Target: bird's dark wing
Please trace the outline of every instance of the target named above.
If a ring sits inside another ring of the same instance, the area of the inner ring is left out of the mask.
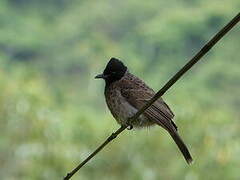
[[[192,158],[190,152],[189,152],[187,147],[179,135],[177,131],[177,127],[173,121],[172,122],[172,118],[175,116],[174,115],[163,99],[160,98],[148,108],[144,111],[143,115],[147,117],[151,120],[153,121],[157,124],[161,126],[168,131],[182,153],[184,157],[189,165],[192,161]],[[153,90],[148,87],[142,81],[139,85],[139,83],[135,83],[138,81],[130,82],[128,81],[120,84],[123,86],[119,89],[121,89],[121,94],[126,100],[126,101],[139,110],[140,109],[145,105],[147,101],[151,99],[154,95],[155,94]]]
[[[121,93],[124,98],[133,106],[138,109],[141,109],[146,103],[149,100],[155,95],[154,91],[142,82],[141,84],[135,83],[137,81],[127,81],[120,84],[124,87],[121,87]],[[170,131],[174,129],[176,131],[177,127],[172,120],[174,116],[173,112],[172,112],[168,106],[163,100],[164,99],[160,98],[147,109],[145,111],[143,114],[144,115],[153,121],[167,130]]]

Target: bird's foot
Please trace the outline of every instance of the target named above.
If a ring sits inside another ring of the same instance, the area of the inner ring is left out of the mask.
[[[133,128],[132,124],[131,126],[130,124],[127,128],[127,130],[132,130]]]
[[[134,129],[133,128],[133,125],[132,125],[129,123],[125,124],[127,125],[127,129],[130,130]]]

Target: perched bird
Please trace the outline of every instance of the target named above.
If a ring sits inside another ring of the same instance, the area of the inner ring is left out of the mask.
[[[160,98],[155,102],[147,109],[145,111],[137,120],[129,124],[129,119],[140,109],[144,106],[146,102],[152,98],[155,94],[154,90],[149,87],[140,79],[129,72],[127,67],[119,60],[115,58],[111,58],[106,67],[103,73],[96,76],[95,78],[101,78],[105,80],[105,96],[107,105],[115,119],[120,125],[124,125],[131,126],[135,128],[146,127],[154,125],[158,125],[164,128],[171,136],[175,142],[189,165],[192,161],[192,158],[186,146],[181,138],[178,133],[176,124],[173,121],[174,114],[166,103]]]

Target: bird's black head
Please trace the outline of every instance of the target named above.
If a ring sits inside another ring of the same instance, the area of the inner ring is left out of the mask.
[[[124,75],[127,70],[127,67],[119,60],[115,58],[111,58],[106,67],[103,73],[104,74],[100,74],[95,77],[96,78],[103,78],[106,82],[106,84],[110,84],[115,81],[120,80]]]

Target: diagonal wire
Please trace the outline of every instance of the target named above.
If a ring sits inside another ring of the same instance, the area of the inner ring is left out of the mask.
[[[178,80],[194,65],[223,37],[226,34],[240,21],[240,13],[239,13],[211,39],[203,47],[192,59],[188,61],[188,63],[179,70],[152,98],[130,119],[130,124],[134,121],[149,107],[159,98]],[[82,167],[100,151],[109,143],[114,139],[123,131],[128,127],[126,126],[121,126],[121,127],[105,140],[99,147],[82,162],[74,169],[64,177],[64,180],[68,180]]]

